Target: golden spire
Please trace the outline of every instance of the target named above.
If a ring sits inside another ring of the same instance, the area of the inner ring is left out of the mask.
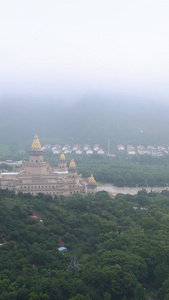
[[[89,185],[95,185],[96,183],[96,182],[93,175],[91,173],[91,175],[88,182]]]
[[[62,152],[60,156],[60,160],[63,161],[65,161],[65,156],[63,152]]]
[[[72,169],[76,169],[76,165],[74,161],[74,159],[72,159],[69,165],[69,168]]]
[[[35,135],[32,145],[32,150],[41,150],[41,145],[37,135]]]

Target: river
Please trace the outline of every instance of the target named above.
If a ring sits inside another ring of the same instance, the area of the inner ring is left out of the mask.
[[[129,194],[134,195],[138,193],[136,192],[143,190],[141,189],[145,189],[148,192],[154,191],[157,192],[161,192],[163,190],[168,190],[168,187],[136,187],[118,187],[111,184],[105,184],[101,186],[99,186],[97,187],[97,191],[106,191],[112,195],[114,196],[119,193],[125,194]]]

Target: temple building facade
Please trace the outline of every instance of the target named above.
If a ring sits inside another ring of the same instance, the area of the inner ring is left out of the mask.
[[[33,141],[31,149],[29,156],[29,161],[22,163],[22,168],[18,169],[15,169],[11,172],[2,172],[0,175],[0,189],[7,189],[15,191],[16,195],[18,192],[27,193],[31,193],[32,195],[36,195],[40,193],[47,194],[51,195],[52,197],[59,196],[69,196],[75,193],[83,194],[84,195],[89,193],[94,194],[97,189],[97,185],[92,174],[89,179],[82,178],[82,175],[77,175],[76,165],[73,159],[71,161],[68,168],[66,161],[64,153],[61,153],[59,162],[57,168],[52,168],[49,162],[44,162],[43,152],[41,149],[41,145],[37,135],[36,135]]]

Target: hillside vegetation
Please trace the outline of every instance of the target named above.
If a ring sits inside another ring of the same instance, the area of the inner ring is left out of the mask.
[[[68,164],[73,157],[76,163],[77,169],[79,173],[82,173],[83,177],[88,177],[93,173],[96,181],[104,183],[110,183],[116,186],[126,186],[133,187],[138,186],[142,187],[153,186],[169,186],[169,157],[168,155],[158,158],[147,155],[131,156],[127,156],[123,155],[115,157],[111,157],[99,155],[76,155],[71,154],[66,156]],[[57,166],[59,158],[59,155],[55,156],[50,154],[45,154],[45,159],[50,160],[53,166]]]
[[[141,144],[146,145],[152,144],[155,146],[160,144],[169,146],[169,141],[168,130],[169,126],[168,107],[164,104],[143,100],[137,101],[137,99],[122,99],[118,97],[93,97],[95,96],[82,99],[72,103],[66,104],[60,99],[29,99],[29,101],[23,101],[26,99],[15,100],[17,99],[1,99],[0,108],[1,129],[0,134],[0,138],[1,144],[11,145],[11,151],[19,146],[21,147],[29,147],[33,137],[36,133],[40,138],[41,142],[55,143],[59,142],[64,143],[89,143],[91,144],[98,143],[107,148],[107,139],[111,140],[112,145],[116,145],[120,143],[125,144],[132,144],[137,145]]]

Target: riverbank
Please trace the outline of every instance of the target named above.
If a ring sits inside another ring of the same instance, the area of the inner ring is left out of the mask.
[[[97,187],[97,191],[105,191],[109,193],[114,196],[118,194],[119,193],[125,194],[129,194],[134,195],[138,193],[138,191],[145,190],[148,192],[154,191],[157,192],[161,192],[163,190],[168,190],[168,187],[136,187],[120,187],[114,186],[110,184],[105,184],[101,186],[99,186]]]

